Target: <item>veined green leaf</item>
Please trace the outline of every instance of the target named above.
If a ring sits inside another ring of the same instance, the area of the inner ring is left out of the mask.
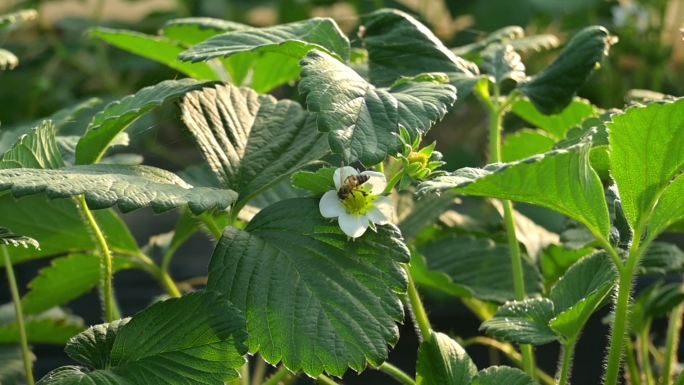
[[[312,50],[302,62],[302,80],[299,85],[300,91],[306,95],[308,109],[317,113],[317,123],[320,131],[330,131],[329,142],[333,152],[342,154],[348,164],[357,160],[369,165],[383,161],[388,155],[397,153],[401,146],[398,135],[400,126],[406,128],[414,139],[419,134],[427,132],[435,122],[441,119],[456,99],[456,89],[449,84],[445,84],[439,76],[431,75],[423,75],[415,78],[402,80],[389,89],[376,88],[347,66],[325,53]]]
[[[413,238],[419,234],[419,232],[436,223],[441,215],[458,201],[454,193],[446,193],[435,199],[421,199],[413,203],[410,213],[401,219],[399,226],[404,237],[408,239]]]
[[[313,377],[324,372],[340,376],[350,367],[357,371],[364,370],[367,361],[374,366],[380,365],[387,357],[389,344],[395,344],[399,336],[395,322],[403,320],[403,310],[399,294],[406,292],[407,277],[400,264],[409,262],[409,254],[398,230],[393,225],[379,226],[377,232],[370,232],[353,242],[349,241],[337,224],[321,217],[317,199],[300,198],[281,201],[260,211],[243,231],[232,227],[226,229],[213,254],[209,269],[208,288],[225,294],[241,309],[246,312],[250,351],[259,353],[272,365],[280,361],[292,371],[302,370]]]
[[[35,195],[17,199],[6,193],[0,193],[0,216],[3,224],[17,232],[36,239],[40,239],[41,248],[37,250],[21,248],[15,248],[9,253],[13,264],[24,262],[30,260],[68,253],[78,253],[97,252],[97,246],[94,242],[83,220],[79,211],[72,200],[50,200],[44,195]],[[108,243],[113,252],[130,255],[138,252],[138,245],[129,230],[118,215],[109,209],[92,211],[96,220],[107,238]],[[0,267],[4,266],[4,260],[0,259]]]
[[[523,301],[508,302],[501,306],[492,319],[485,321],[481,326],[481,330],[497,339],[515,343],[524,344],[542,345],[558,340],[558,335],[549,327],[549,323],[554,316],[554,304],[551,300],[544,298],[531,298]]]
[[[489,165],[483,169],[465,168],[420,184],[419,193],[448,190],[452,189],[462,195],[482,196],[523,202],[537,205],[551,209],[569,217],[585,225],[594,235],[608,239],[610,228],[610,221],[602,184],[597,174],[590,166],[588,162],[585,144],[567,149],[553,151],[514,163]]]
[[[552,329],[569,339],[575,339],[579,334],[589,318],[603,302],[610,292],[616,280],[616,274],[612,261],[603,253],[596,253],[583,259],[571,267],[564,275],[552,288],[549,295],[554,304],[556,316],[549,322]]]
[[[293,174],[291,178],[293,187],[308,191],[314,196],[320,197],[326,192],[335,189],[334,180],[334,171],[337,169],[333,167],[322,167],[314,172],[308,171],[299,171]]]
[[[324,135],[316,131],[314,117],[303,109],[298,103],[287,100],[278,101],[270,95],[260,96],[253,90],[226,85],[218,85],[213,88],[207,88],[189,93],[182,102],[183,120],[193,135],[209,165],[224,185],[236,191],[239,195],[235,207],[240,208],[252,198],[308,163],[319,159],[329,152]]]
[[[28,246],[32,246],[34,248],[39,248],[39,243],[34,239],[23,235],[19,235],[14,233],[9,229],[4,227],[0,227],[0,247],[9,245],[17,247],[22,245],[24,248],[28,248]]]
[[[76,160],[78,164],[88,164],[96,162],[102,158],[116,136],[136,120],[156,107],[169,100],[181,97],[190,91],[200,88],[207,84],[191,79],[181,79],[164,81],[153,86],[143,88],[136,93],[125,97],[108,105],[92,119],[88,127],[87,131],[77,145]]]
[[[416,385],[469,385],[477,373],[477,369],[475,365],[464,349],[455,341],[445,334],[437,332],[432,332],[431,338],[423,342],[419,348],[416,369],[417,373],[416,378]]]
[[[541,34],[539,35],[527,36],[514,39],[507,42],[509,44],[518,52],[528,52],[530,51],[539,52],[556,48],[560,45],[560,41],[556,36],[549,34]]]
[[[71,166],[55,170],[29,169],[12,169],[0,170],[0,191],[9,190],[15,197],[44,193],[51,198],[63,198],[84,195],[90,209],[108,208],[115,205],[124,212],[133,210],[150,205],[155,212],[163,212],[186,204],[195,214],[214,209],[221,210],[231,205],[236,198],[236,193],[232,191],[190,186],[174,174],[164,170],[146,166],[102,165]]]
[[[121,49],[157,62],[165,65],[198,80],[221,80],[218,75],[207,63],[191,63],[180,61],[178,58],[179,54],[184,51],[185,47],[179,43],[166,37],[149,35],[127,30],[121,30],[99,27],[89,30],[89,36],[99,39]]]
[[[476,65],[457,56],[452,52],[424,25],[408,14],[397,10],[381,9],[362,18],[363,28],[361,35],[364,45],[368,52],[370,82],[376,86],[387,87],[403,77],[412,77],[423,73],[440,72],[448,75],[451,83],[458,88],[459,98],[464,99],[470,92],[477,79],[479,71]]]
[[[74,359],[85,365],[85,367],[65,366],[52,371],[37,383],[43,385],[62,385],[82,383],[97,385],[180,385],[187,384],[220,385],[239,376],[236,369],[244,364],[245,345],[244,318],[230,302],[216,292],[196,292],[177,299],[171,299],[157,303],[137,314],[133,318],[95,326],[78,335],[67,344],[65,351]]]
[[[11,70],[17,67],[19,63],[19,60],[15,54],[5,49],[0,48],[0,70]]]
[[[527,374],[519,369],[505,366],[492,366],[479,372],[474,378],[470,385],[537,385],[539,384]]]
[[[25,323],[26,331],[29,343],[42,344],[64,344],[72,337],[84,329],[83,319],[69,314],[59,308],[53,308],[42,313],[25,317]],[[19,343],[19,327],[15,320],[15,311],[12,303],[8,303],[0,306],[0,344]]]
[[[64,166],[64,164],[55,140],[56,129],[50,121],[43,121],[42,123],[27,134],[24,135],[5,153],[0,161],[0,169],[24,168],[43,169],[55,169]]]
[[[629,108],[622,114],[613,116],[613,121],[607,124],[610,134],[609,138],[611,174],[617,185],[623,209],[629,223],[637,234],[643,235],[646,230],[650,239],[654,238],[668,226],[684,217],[684,205],[681,198],[684,190],[684,179],[681,175],[684,164],[684,98],[673,102],[656,103]]]
[[[552,244],[541,252],[540,259],[540,264],[541,270],[544,280],[545,286],[549,288],[558,281],[569,268],[582,258],[592,253],[594,249],[590,247],[584,247],[577,249],[567,248],[566,245],[558,245]],[[591,241],[595,240],[592,236]]]
[[[550,151],[554,147],[555,141],[547,134],[542,130],[523,129],[505,136],[502,148],[502,157],[504,162],[511,162],[521,160],[536,155]]]
[[[681,273],[684,268],[684,252],[675,244],[663,242],[652,242],[642,257],[639,267],[641,274],[664,274]]]
[[[527,122],[532,124],[548,133],[557,141],[565,138],[568,131],[573,128],[581,125],[587,118],[598,115],[598,110],[588,101],[578,98],[574,98],[567,106],[556,113],[550,115],[541,113],[530,100],[522,99],[515,101],[511,107],[512,112]]]
[[[528,81],[518,87],[543,114],[552,114],[562,111],[571,101],[574,96],[595,68],[608,53],[611,40],[609,33],[605,28],[598,26],[590,26],[577,33],[564,48],[556,60],[540,73],[534,76]]]
[[[481,239],[459,236],[449,236],[430,243],[420,248],[421,253],[426,256],[428,270],[446,274],[452,282],[463,287],[471,293],[475,298],[498,302],[503,302],[514,299],[514,295],[510,259],[507,246],[503,244],[497,244],[489,239]],[[523,264],[526,288],[530,294],[539,293],[541,289],[539,273],[530,262]]]
[[[22,384],[25,377],[25,371],[23,361],[22,351],[19,345],[0,345],[0,382],[4,385],[18,385]],[[29,352],[31,362],[35,362],[36,358],[32,352]]]
[[[22,309],[27,314],[36,314],[66,303],[86,293],[97,285],[100,274],[100,263],[98,255],[78,254],[54,259],[49,267],[41,269],[39,273],[29,284],[30,291],[26,293],[22,299]],[[133,267],[132,263],[119,257],[113,259],[114,272]]]
[[[500,84],[507,80],[511,80],[517,83],[525,79],[525,67],[519,54],[515,51],[511,45],[494,44],[490,46],[482,53],[484,61],[482,65],[483,71],[492,77],[495,83]]]
[[[229,57],[236,54],[249,52],[260,53],[273,52],[299,60],[308,52],[313,49],[323,50],[344,60],[348,60],[350,53],[349,41],[332,19],[328,18],[313,18],[307,20],[269,27],[240,29],[224,33],[213,37],[189,49],[181,55],[179,59],[193,62],[204,61],[220,57]]]
[[[247,25],[221,19],[206,17],[189,17],[169,20],[162,27],[160,33],[169,38],[182,43],[188,46],[200,43],[218,34],[226,32],[252,29],[253,27]]]

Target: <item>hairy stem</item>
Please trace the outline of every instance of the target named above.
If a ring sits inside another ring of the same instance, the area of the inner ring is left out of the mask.
[[[576,343],[576,339],[573,339],[564,344],[563,348],[563,352],[561,366],[560,371],[558,377],[558,385],[568,385],[571,374],[572,363],[574,354],[574,351]]]
[[[618,291],[615,307],[613,324],[609,351],[604,379],[604,385],[616,385],[620,371],[625,333],[628,332],[627,325],[629,314],[632,287],[635,273],[641,255],[640,242],[640,232],[635,232],[634,240],[626,263],[623,269],[619,272]],[[645,244],[643,250],[648,246]]]
[[[409,270],[406,267],[408,278],[408,296],[410,303],[413,316],[414,314],[414,319],[418,327],[420,333],[421,341],[428,341],[431,337],[431,325],[425,309],[421,300],[421,299]]]
[[[23,313],[20,296],[9,253],[6,246],[0,246],[0,252],[2,252],[4,258],[5,266],[9,287],[14,305],[15,312],[15,316],[19,331],[21,352],[26,378],[27,385],[32,385],[35,383],[32,371],[32,363],[31,354],[28,345],[28,341]]]
[[[639,334],[638,339],[639,354],[642,365],[642,369],[644,374],[645,382],[646,385],[654,385],[655,383],[651,366],[650,356],[649,351],[650,329],[650,320],[642,330]]]
[[[628,374],[629,372],[630,385],[640,385],[642,384],[639,371],[640,371],[636,361],[634,349],[632,345],[630,340],[626,337],[625,347],[626,345],[625,359],[627,366]]]
[[[516,298],[518,300],[524,300],[526,295],[523,269],[522,258],[516,232],[513,214],[513,206],[511,201],[502,200],[503,210],[503,217],[511,260],[512,274]],[[489,162],[502,162],[501,146],[503,125],[502,127],[502,120],[507,106],[500,106],[498,86],[494,86],[495,96],[494,101],[488,104],[489,110],[490,123],[489,132]],[[535,373],[535,363],[532,345],[521,345],[521,351],[523,358],[523,369],[530,375],[534,377]]]
[[[668,325],[666,343],[666,348],[663,367],[662,377],[660,385],[672,385],[673,377],[673,368],[676,367],[677,361],[677,351],[679,347],[680,333],[682,326],[682,318],[684,315],[684,305],[680,304],[670,315]]]
[[[105,237],[93,215],[89,209],[84,196],[78,197],[80,209],[83,215],[91,229],[95,240],[100,250],[100,277],[103,296],[104,308],[104,321],[109,322],[121,318],[115,303],[112,281],[113,279],[112,255],[107,243]]]
[[[376,369],[383,372],[394,378],[398,382],[404,385],[414,385],[417,383],[410,376],[403,371],[397,367],[387,362],[385,362]]]
[[[288,369],[283,366],[281,366],[268,380],[263,383],[263,385],[277,385],[282,381],[291,376],[292,376],[292,374]]]

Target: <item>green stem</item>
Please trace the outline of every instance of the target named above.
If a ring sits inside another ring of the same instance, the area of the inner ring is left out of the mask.
[[[645,385],[654,385],[654,379],[652,370],[651,366],[649,350],[650,330],[650,320],[641,331],[638,340],[639,353],[642,365],[642,369],[644,373],[645,381]]]
[[[20,343],[22,358],[24,366],[27,384],[32,385],[35,383],[32,371],[32,366],[31,353],[29,349],[27,336],[21,301],[16,280],[14,273],[11,259],[6,246],[0,246],[0,249],[4,257],[5,266],[9,287],[14,305],[16,321],[19,329]]]
[[[263,385],[276,385],[287,378],[293,374],[288,370],[288,369],[283,366],[281,366],[268,380],[263,383]]]
[[[677,378],[675,385],[684,385],[684,371],[682,371]]]
[[[113,276],[112,259],[112,255],[107,243],[104,235],[101,230],[88,206],[84,196],[78,197],[80,210],[90,227],[100,250],[101,255],[100,262],[101,267],[100,276],[101,284],[103,292],[104,312],[104,318],[106,322],[111,322],[121,317],[115,304],[112,281]]]
[[[576,343],[576,339],[572,339],[565,343],[563,349],[563,353],[562,362],[558,379],[558,385],[565,385],[569,384],[569,380],[571,375],[572,361],[573,361],[574,351]]]
[[[629,371],[630,381],[629,383],[632,385],[642,385],[639,370],[640,370],[638,366],[636,361],[634,349],[629,339],[625,344],[626,348],[625,357],[626,362],[628,371]]]
[[[517,237],[516,232],[513,214],[513,206],[511,201],[502,200],[503,210],[503,217],[511,260],[512,274],[516,299],[519,300],[524,300],[526,295],[522,258]],[[502,138],[502,120],[508,105],[500,106],[499,103],[500,96],[498,86],[494,85],[495,95],[494,100],[487,103],[489,110],[490,123],[489,132],[489,158],[490,162],[502,162],[501,146]],[[523,358],[523,368],[529,375],[534,376],[535,372],[535,363],[532,345],[520,345]]]
[[[679,345],[680,337],[680,333],[682,326],[682,318],[684,314],[684,305],[680,304],[670,315],[667,332],[666,344],[666,348],[664,360],[662,377],[660,385],[671,385],[673,378],[673,369],[677,363],[677,352]]]
[[[240,384],[243,385],[250,385],[250,379],[249,364],[249,360],[247,360],[240,370]]]
[[[209,214],[205,213],[199,216],[199,219],[206,225],[208,229],[217,240],[222,236],[222,229],[220,229],[212,217]],[[230,213],[230,219],[229,224],[233,224],[237,216],[237,211],[240,210],[235,211],[231,208]]]
[[[316,379],[316,380],[319,384],[328,385],[339,385],[339,384],[330,378],[324,375],[319,375]]]
[[[627,333],[627,325],[633,281],[635,272],[640,258],[641,250],[639,247],[640,241],[640,233],[635,231],[634,240],[627,261],[623,269],[619,272],[618,291],[615,307],[615,311],[612,330],[611,340],[604,379],[604,385],[616,385],[620,371],[624,340],[625,333]],[[644,245],[644,250],[647,246],[648,245]]]
[[[408,279],[408,296],[410,303],[413,316],[420,332],[421,341],[429,341],[431,337],[431,325],[425,309],[421,300],[413,279],[408,268],[406,268]]]
[[[402,166],[392,177],[391,177],[383,194],[387,194],[391,193],[394,188],[401,180],[404,174],[404,170]]]
[[[404,385],[416,385],[416,382],[407,374],[403,371],[397,367],[387,362],[385,362],[376,369],[383,372],[394,378],[398,382]]]
[[[258,385],[262,383],[266,373],[267,365],[265,361],[259,356],[255,356],[255,366],[251,380],[251,385]]]

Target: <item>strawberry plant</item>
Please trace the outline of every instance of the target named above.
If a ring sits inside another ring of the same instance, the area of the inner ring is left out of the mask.
[[[337,384],[346,373],[376,370],[403,385],[570,385],[575,348],[589,319],[606,306],[612,309],[605,361],[603,384],[684,384],[677,360],[684,297],[681,284],[658,279],[684,270],[684,252],[660,236],[684,229],[684,101],[674,96],[652,94],[621,109],[603,109],[575,96],[618,40],[601,26],[587,26],[569,39],[543,70],[528,74],[523,57],[557,47],[560,41],[552,35],[526,35],[520,27],[506,27],[473,44],[448,48],[419,20],[400,10],[382,9],[363,16],[351,40],[331,18],[316,18],[261,28],[213,18],[176,18],[161,26],[158,36],[100,26],[89,31],[89,37],[167,66],[181,74],[104,105],[90,100],[2,136],[0,167],[0,251],[12,302],[0,308],[0,382],[48,385],[226,384],[290,384],[309,376],[322,384]],[[128,128],[161,105],[173,106],[204,161],[179,173],[141,163],[141,157],[114,150],[129,145]],[[424,139],[432,127],[468,103],[478,103],[488,116],[487,165],[448,170],[436,145]],[[469,338],[435,328],[418,290],[429,290],[461,302],[480,320],[482,335]],[[122,314],[116,297],[115,273],[136,268],[154,278],[167,294],[137,314]],[[201,283],[178,282],[170,272],[174,256],[193,234],[202,232],[215,239],[211,260]],[[123,219],[126,213],[143,208],[180,214],[174,230],[140,246]],[[389,352],[399,340],[401,323],[415,323],[419,341],[414,372],[405,372],[388,361]],[[74,365],[57,367],[35,382],[30,344],[61,344]],[[63,306],[96,287],[102,307],[102,324],[88,326]],[[552,211],[567,219],[562,234],[549,232],[522,213],[521,207]],[[22,295],[14,275],[14,266],[37,259],[50,259]],[[501,352],[509,365],[476,366],[466,349],[479,344]],[[562,350],[554,373],[538,366],[535,346],[558,343]],[[0,29],[34,18],[35,12],[0,16]],[[653,340],[652,326],[659,317],[669,319],[664,341]],[[297,84],[297,100],[276,98],[278,87]],[[0,49],[0,70],[18,65],[15,54]],[[73,127],[85,108],[99,109],[84,126]],[[654,276],[649,286],[636,293],[633,285],[639,276]],[[511,120],[527,128],[510,131]]]

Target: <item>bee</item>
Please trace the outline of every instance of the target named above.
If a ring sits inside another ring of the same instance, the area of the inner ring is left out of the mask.
[[[341,184],[337,194],[339,199],[342,200],[346,199],[349,195],[356,191],[360,192],[364,195],[368,195],[364,190],[359,188],[363,183],[367,182],[370,178],[369,175],[353,175],[347,176]]]

